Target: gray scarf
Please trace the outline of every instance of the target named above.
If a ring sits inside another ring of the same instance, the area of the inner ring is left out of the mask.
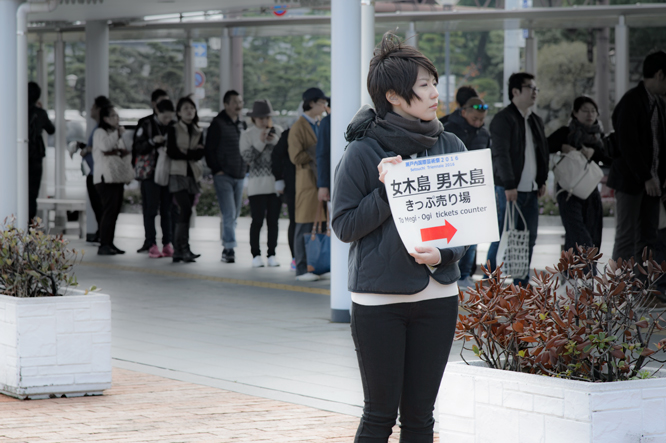
[[[384,118],[380,118],[372,108],[366,105],[359,110],[352,120],[345,135],[347,142],[367,137],[377,140],[384,150],[391,151],[405,157],[420,153],[433,146],[437,141],[440,135],[444,130],[442,124],[436,119],[431,121],[411,120],[406,119],[392,112],[387,113]]]

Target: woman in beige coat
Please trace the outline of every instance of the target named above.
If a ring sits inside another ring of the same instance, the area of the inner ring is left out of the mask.
[[[329,99],[320,88],[310,88],[303,93],[303,114],[290,129],[288,140],[288,149],[290,158],[296,167],[296,201],[295,216],[296,226],[294,240],[294,245],[296,265],[296,279],[300,281],[316,281],[321,277],[308,271],[304,235],[311,232],[319,204],[317,184],[316,149],[319,119],[324,111]]]
[[[114,107],[108,106],[99,109],[99,125],[93,134],[93,149],[92,153],[95,166],[94,170],[93,181],[102,203],[102,215],[99,228],[100,236],[100,246],[98,250],[98,255],[113,255],[126,253],[114,245],[114,238],[116,222],[121,208],[123,199],[124,185],[134,178],[130,152],[126,147],[122,139],[125,128],[119,125],[119,117]]]
[[[183,97],[178,102],[176,109],[178,123],[170,127],[167,133],[167,154],[170,159],[169,193],[171,191],[180,210],[174,233],[174,249],[173,262],[194,262],[200,255],[191,253],[189,242],[189,224],[196,195],[201,193],[199,184],[203,171],[201,159],[204,155],[203,132],[198,125],[198,117],[195,103],[188,97]]]

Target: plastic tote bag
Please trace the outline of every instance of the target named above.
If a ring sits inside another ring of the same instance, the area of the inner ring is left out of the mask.
[[[170,168],[171,161],[166,152],[166,148],[161,146],[158,150],[158,155],[157,162],[155,168],[154,180],[156,184],[163,186],[167,186],[169,182]]]
[[[574,150],[562,156],[553,169],[556,181],[563,188],[560,192],[565,191],[581,199],[587,199],[597,186],[605,174],[596,163],[588,160],[580,150]]]
[[[529,273],[529,232],[526,227],[526,222],[516,202],[507,202],[507,207],[505,213],[503,230],[497,252],[496,259],[496,263],[503,264],[503,272],[515,279],[523,279],[527,277]],[[518,230],[516,227],[516,219],[515,217],[516,211],[523,221],[524,230]]]
[[[319,275],[330,272],[330,231],[329,214],[327,211],[326,232],[322,234],[322,227],[323,221],[320,220],[321,211],[324,203],[322,202],[318,207],[314,225],[310,234],[304,234],[305,245],[307,261],[307,268],[308,272]]]

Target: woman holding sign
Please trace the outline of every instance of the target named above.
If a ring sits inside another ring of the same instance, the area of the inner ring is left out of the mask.
[[[427,245],[417,246],[415,252],[410,254],[402,243],[393,219],[384,182],[388,164],[397,164],[406,159],[466,151],[463,144],[456,136],[445,132],[436,117],[438,98],[437,86],[438,74],[432,62],[414,48],[402,44],[394,34],[386,33],[370,63],[367,85],[376,109],[365,106],[353,118],[346,135],[349,144],[336,172],[333,199],[332,227],[340,240],[350,243],[348,288],[352,293],[352,335],[355,343],[364,390],[365,403],[363,415],[355,439],[358,443],[388,441],[400,409],[402,442],[433,442],[433,408],[454,336],[458,303],[457,281],[460,275],[457,264],[467,247],[440,249]]]

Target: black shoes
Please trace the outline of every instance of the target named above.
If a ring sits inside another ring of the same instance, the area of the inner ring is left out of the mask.
[[[222,256],[221,261],[224,263],[235,263],[235,253],[233,249],[228,249],[224,248],[222,252]]]
[[[148,252],[152,245],[152,243],[144,242],[143,246],[139,249],[138,248],[137,253],[141,253]]]
[[[113,247],[108,245],[104,245],[99,247],[97,255],[108,256],[116,255],[117,254]]]
[[[125,254],[125,251],[118,248],[114,245],[112,243],[111,247],[116,254]]]
[[[174,238],[174,254],[172,258],[173,262],[177,263],[182,261],[188,263],[195,262],[196,257],[197,259],[201,255],[193,254],[189,247],[189,223],[177,223],[175,227]]]

